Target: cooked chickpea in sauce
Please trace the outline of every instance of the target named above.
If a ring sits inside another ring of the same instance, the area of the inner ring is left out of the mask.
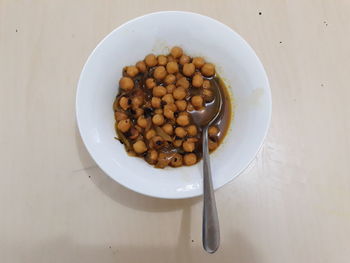
[[[223,109],[219,116],[209,128],[208,133],[209,139],[208,143],[210,152],[214,151],[223,140],[229,127],[232,114],[230,98],[226,87],[215,71],[215,65],[200,57],[192,57],[185,53],[181,47],[176,46],[171,49],[169,54],[147,54],[144,59],[133,65],[124,66],[122,77],[119,81],[119,90],[113,105],[117,138],[124,146],[129,155],[143,158],[146,162],[158,168],[188,166],[196,164],[202,158],[202,129],[194,124],[191,113],[202,110],[205,114],[206,106],[213,101],[218,88],[224,94]]]

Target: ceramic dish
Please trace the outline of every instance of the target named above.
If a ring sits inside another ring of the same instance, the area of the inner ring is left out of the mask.
[[[128,188],[137,192],[154,197],[175,199],[198,196],[202,194],[202,162],[190,167],[156,169],[139,158],[130,157],[126,153],[123,146],[115,138],[113,103],[118,90],[118,81],[121,77],[122,69],[125,65],[132,65],[149,53],[161,54],[168,53],[169,47],[177,45],[182,47],[186,53],[192,56],[202,56],[216,65],[217,71],[229,87],[234,114],[230,129],[223,143],[211,156],[214,188],[217,189],[230,181],[242,172],[254,158],[261,146],[268,130],[271,114],[271,96],[268,80],[264,69],[259,59],[247,42],[229,27],[211,18],[194,13],[174,11],[168,11],[149,14],[132,20],[122,25],[113,31],[102,40],[90,55],[82,71],[78,85],[76,100],[76,110],[78,126],[83,140],[89,153],[103,171],[116,181]]]

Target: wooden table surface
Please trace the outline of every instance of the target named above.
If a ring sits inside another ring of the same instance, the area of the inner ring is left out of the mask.
[[[30,262],[128,262],[161,263],[165,262],[312,263],[348,263],[350,254],[350,88],[349,82],[350,54],[350,0],[301,0],[167,1],[163,0],[141,1],[76,0],[72,1],[40,1],[0,0],[0,259],[1,263]],[[222,244],[219,251],[212,256],[203,252],[201,242],[201,216],[202,204],[200,198],[176,201],[148,198],[125,189],[105,175],[88,155],[77,130],[75,115],[75,96],[77,81],[82,67],[91,51],[104,36],[124,22],[137,16],[159,10],[188,10],[210,16],[230,26],[251,44],[262,61],[269,77],[273,99],[273,114],[271,126],[265,145],[250,167],[238,178],[216,192],[222,232]]]

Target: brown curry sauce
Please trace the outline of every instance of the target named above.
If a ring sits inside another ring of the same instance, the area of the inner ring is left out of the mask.
[[[117,129],[117,121],[116,124],[117,139],[124,144],[125,148],[129,155],[144,158],[148,163],[153,164],[158,168],[163,168],[168,165],[171,165],[170,162],[173,158],[180,157],[175,154],[179,154],[183,157],[186,153],[181,147],[175,147],[169,137],[173,140],[179,139],[175,134],[171,136],[164,133],[158,125],[158,127],[151,122],[151,119],[154,114],[155,110],[150,103],[152,96],[152,89],[147,88],[145,84],[147,78],[151,78],[156,67],[150,67],[146,72],[137,74],[133,79],[134,83],[133,89],[129,91],[125,91],[120,88],[115,100],[113,107],[115,112],[122,110],[118,104],[119,99],[123,96],[129,97],[128,103],[131,104],[131,99],[135,96],[143,96],[144,100],[144,104],[142,106],[144,116],[148,121],[147,128],[140,130],[140,134],[139,138],[131,139],[130,130],[124,133],[123,133]],[[231,118],[232,120],[232,109],[229,92],[223,80],[217,75],[217,74],[212,77],[202,77],[205,79],[210,81],[211,89],[221,89],[223,96],[223,103],[222,110],[219,116],[212,125],[215,126],[219,129],[219,133],[215,136],[210,136],[209,141],[214,147],[211,152],[218,148],[223,141],[229,129]],[[163,146],[157,148],[158,154],[163,153],[163,162],[159,160],[155,162],[149,158],[149,154],[147,151],[141,154],[136,154],[133,148],[133,144],[137,141],[141,139],[145,141],[146,145],[151,145],[151,142],[144,137],[144,130],[155,129],[158,135],[164,138],[165,142]],[[201,129],[197,127],[198,133],[192,137],[199,140],[195,143],[195,148],[193,152],[197,157],[197,163],[202,157],[202,146]],[[127,110],[123,111],[131,121],[132,125],[137,126],[137,118],[135,117],[136,111],[129,107]],[[201,93],[201,89],[193,87],[190,83],[187,95],[185,99],[188,103],[193,95],[197,95]],[[123,76],[127,76],[126,69],[125,67],[123,71]],[[165,86],[163,82],[158,82],[157,85]],[[174,114],[176,118],[180,112],[176,112]],[[193,124],[192,118],[190,116],[190,124]],[[176,126],[176,123],[170,122],[170,124]],[[188,114],[191,116],[190,110]],[[179,65],[181,71],[182,67]]]

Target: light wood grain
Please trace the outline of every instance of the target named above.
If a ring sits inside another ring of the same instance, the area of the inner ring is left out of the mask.
[[[317,0],[193,1],[77,1],[38,1],[0,0],[0,262],[145,262],[165,262],[314,263],[325,262],[348,263],[350,254],[350,94],[349,79],[350,57],[350,1]],[[141,196],[123,188],[103,174],[88,155],[77,132],[74,107],[76,86],[81,69],[90,52],[105,35],[123,22],[140,15],[158,10],[188,10],[208,15],[232,27],[250,43],[261,59],[269,76],[273,97],[273,116],[270,131],[264,147],[250,167],[238,178],[216,192],[222,232],[222,246],[216,254],[208,255],[201,249],[201,198],[177,201],[161,200]]]

